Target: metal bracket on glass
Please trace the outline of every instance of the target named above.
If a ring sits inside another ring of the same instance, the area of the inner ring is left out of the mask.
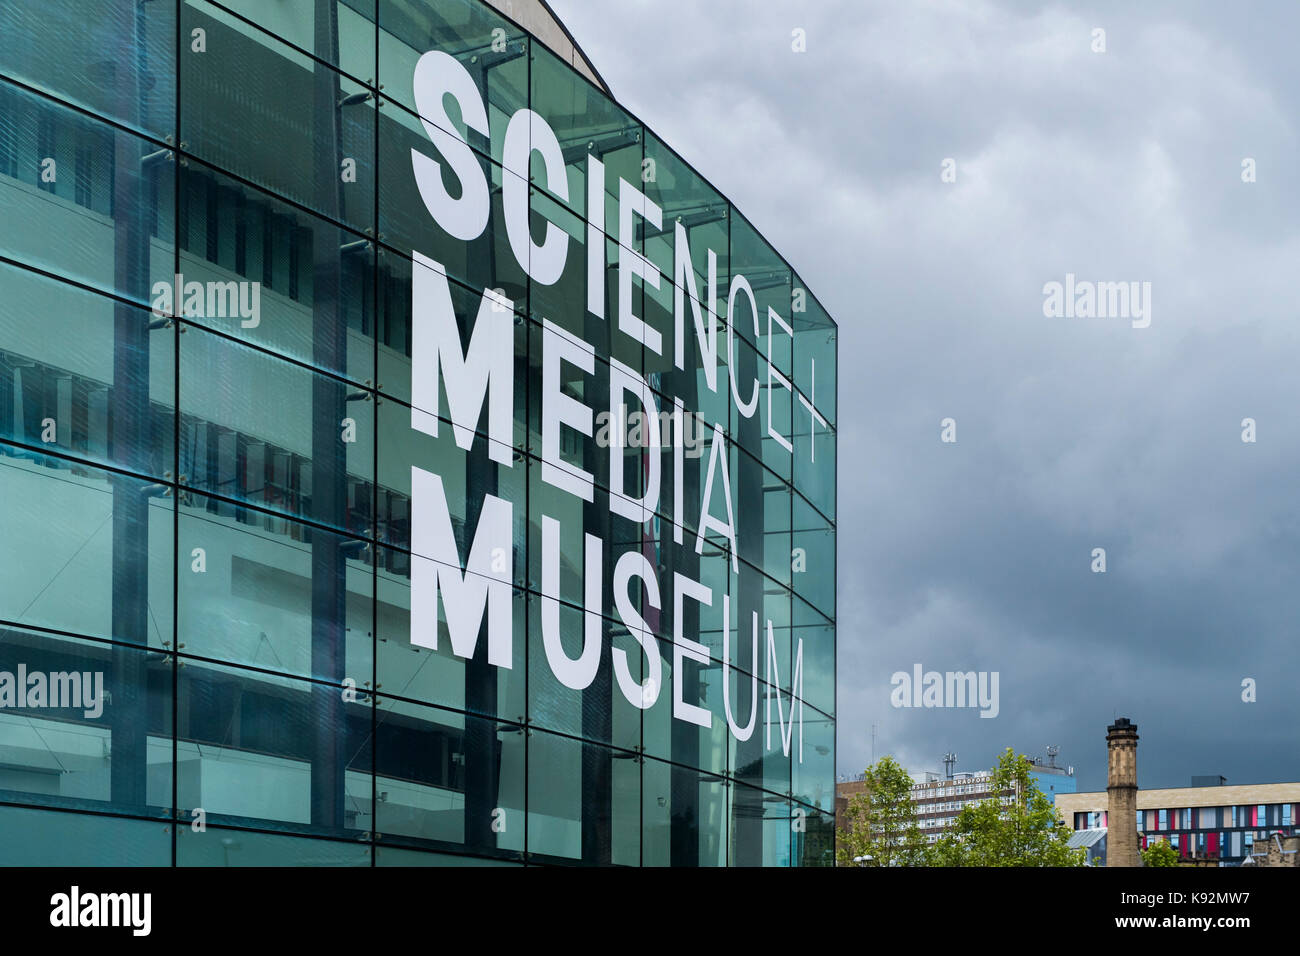
[[[339,544],[339,552],[346,558],[357,559],[361,559],[369,556],[370,548],[369,542],[357,541],[350,541]]]
[[[566,145],[562,144],[562,154],[565,165],[570,165],[580,160],[589,154],[602,158],[608,153],[633,145],[641,141],[641,128],[628,126],[622,129],[615,130],[593,137],[583,137]]]

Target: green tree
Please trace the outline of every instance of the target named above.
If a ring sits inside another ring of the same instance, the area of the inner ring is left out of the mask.
[[[851,866],[858,857],[870,857],[869,865],[886,866],[923,866],[928,856],[928,847],[919,829],[911,797],[912,779],[905,769],[890,756],[886,755],[865,770],[865,789],[850,798],[846,816],[847,827],[839,830],[837,840],[837,864]]]
[[[1167,841],[1162,839],[1151,842],[1147,848],[1141,852],[1142,865],[1146,867],[1175,867],[1181,865],[1181,858],[1179,852]]]
[[[931,855],[932,866],[1083,866],[1087,851],[1069,848],[1070,831],[1051,802],[1038,788],[1030,775],[1032,765],[1025,755],[1016,755],[1009,747],[1000,757],[991,780],[991,792],[998,795],[966,806],[960,812],[952,829],[936,845]]]

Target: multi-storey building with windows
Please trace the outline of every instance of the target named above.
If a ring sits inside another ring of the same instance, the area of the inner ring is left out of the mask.
[[[928,843],[934,844],[955,824],[957,816],[966,804],[976,804],[995,796],[992,786],[992,771],[958,772],[953,770],[956,758],[954,754],[946,754],[944,772],[925,771],[911,774],[914,782],[910,793],[920,830]],[[1030,758],[1030,777],[1036,787],[1050,799],[1061,793],[1073,793],[1075,781],[1073,767],[1056,767],[1055,762],[1056,750],[1050,747],[1048,759],[1037,757]],[[848,827],[847,813],[850,797],[864,790],[866,783],[860,773],[856,778],[837,783],[837,826]],[[1009,799],[1015,794],[1009,788],[999,795]]]
[[[836,325],[799,275],[731,201],[615,99],[590,61],[541,0],[10,0],[0,9],[0,584],[0,862],[131,865],[569,863],[632,865],[819,864],[831,862],[835,745]]]
[[[1286,835],[1300,833],[1300,783],[1225,785],[1196,778],[1192,787],[1138,790],[1136,822],[1140,845],[1144,849],[1154,840],[1167,840],[1183,857],[1218,860],[1226,864],[1239,864],[1252,855],[1255,844],[1263,844],[1275,833]],[[1068,824],[1077,830],[1109,827],[1106,791],[1058,795],[1057,804]]]
[[[926,774],[912,787],[912,798],[921,832],[929,843],[934,843],[955,824],[957,816],[965,805],[984,801],[998,795],[992,789],[992,771],[985,770],[974,772],[956,772],[950,777],[941,777],[936,774]],[[1000,796],[1009,796],[1011,791],[1004,791]]]

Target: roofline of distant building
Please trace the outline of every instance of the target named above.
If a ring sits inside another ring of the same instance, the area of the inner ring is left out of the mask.
[[[1300,803],[1300,782],[1286,783],[1254,784],[1150,789],[1138,789],[1137,794],[1137,809],[1183,808],[1257,803]],[[1107,809],[1108,793],[1103,791],[1056,794],[1056,807],[1064,812],[1081,812]]]

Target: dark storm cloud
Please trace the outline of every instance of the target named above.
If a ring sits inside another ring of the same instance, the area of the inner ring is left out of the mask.
[[[1141,786],[1185,786],[1192,774],[1220,772],[1236,783],[1300,779],[1298,642],[1300,534],[1294,477],[1300,473],[1300,326],[1296,303],[1300,71],[1289,43],[1300,23],[1295,5],[962,3],[551,1],[621,100],[729,196],[792,263],[839,322],[839,771],[856,772],[871,759],[871,724],[877,724],[877,753],[895,752],[914,770],[938,768],[943,751],[958,751],[960,769],[987,767],[1006,745],[1031,754],[1057,743],[1085,790],[1105,785],[1104,727],[1118,713],[1139,723]],[[926,669],[1000,671],[1001,713],[891,708],[890,675],[920,662]],[[1151,327],[1137,330],[1127,319],[1044,318],[1042,286],[1070,273],[1082,280],[1151,282]],[[940,444],[939,421],[957,419],[957,444]],[[1089,572],[1092,548],[1107,548],[1107,574]],[[1241,702],[1242,678],[1258,680],[1258,703]],[[1244,417],[1258,421],[1258,443],[1239,440]],[[1258,182],[1241,182],[1242,158],[1255,158]],[[940,163],[955,158],[958,182],[940,182]],[[807,31],[807,53],[791,52],[793,29]],[[1093,28],[1106,29],[1106,53],[1091,52]]]

